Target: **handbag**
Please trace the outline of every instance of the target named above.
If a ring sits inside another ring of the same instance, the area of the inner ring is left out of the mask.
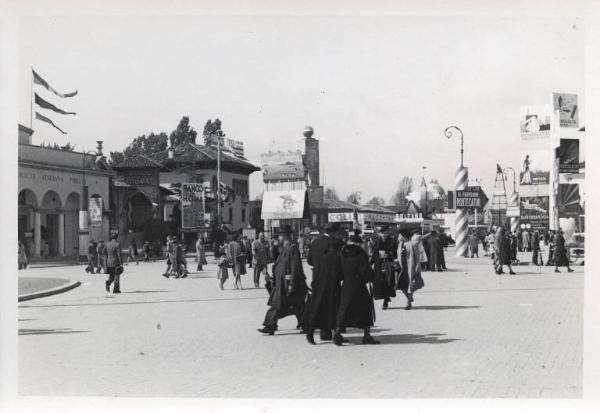
[[[117,265],[119,266],[115,267],[115,274],[117,275],[121,275],[124,271],[124,269],[122,265]]]

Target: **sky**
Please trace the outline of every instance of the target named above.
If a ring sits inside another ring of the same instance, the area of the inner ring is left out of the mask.
[[[137,135],[173,131],[182,116],[189,116],[192,126],[201,133],[206,120],[220,118],[227,137],[243,141],[247,158],[258,165],[263,151],[297,149],[305,125],[313,126],[321,147],[321,164],[326,186],[335,188],[341,197],[360,190],[363,202],[377,195],[389,201],[403,175],[412,177],[419,183],[424,165],[427,179],[437,179],[445,189],[453,189],[455,169],[460,165],[460,140],[443,137],[444,128],[455,124],[464,132],[465,162],[471,178],[478,178],[490,196],[498,163],[518,169],[520,157],[519,107],[549,102],[552,91],[579,94],[580,124],[585,124],[583,23],[576,19],[428,17],[257,16],[155,17],[23,17],[19,28],[20,124],[30,125],[31,67],[60,92],[79,91],[77,97],[61,99],[36,86],[35,92],[63,109],[78,112],[75,117],[37,109],[69,133],[64,136],[45,123],[33,120],[34,142],[74,143],[77,150],[96,148],[96,140],[103,140],[105,152],[121,150]],[[251,175],[250,194],[252,198],[263,191],[261,173]]]

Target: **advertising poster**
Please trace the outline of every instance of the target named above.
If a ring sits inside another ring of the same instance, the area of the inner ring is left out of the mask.
[[[549,184],[550,180],[551,161],[550,150],[538,150],[534,151],[527,151],[522,153],[519,180],[520,185],[544,185]]]
[[[579,192],[579,184],[559,184],[558,199],[558,211],[560,217],[565,217],[578,216],[582,211],[581,202],[581,198]]]
[[[530,230],[547,231],[549,228],[549,196],[540,196],[538,197],[521,197],[520,202],[520,220],[521,228]]]
[[[525,140],[545,138],[549,138],[550,134],[552,114],[551,107],[548,105],[537,105],[535,106],[529,106],[521,107],[520,116],[520,121],[521,137]]]
[[[553,110],[559,112],[560,127],[570,127],[577,128],[579,127],[578,116],[579,112],[578,107],[578,96],[575,94],[553,93]]]
[[[102,197],[89,197],[88,210],[91,224],[97,224],[102,222]]]
[[[560,139],[560,145],[557,149],[557,157],[559,160],[559,173],[575,173],[579,172],[579,139]]]
[[[182,229],[197,229],[206,227],[206,223],[204,211],[203,192],[203,188],[202,184],[194,183],[181,183],[181,200],[182,222]]]

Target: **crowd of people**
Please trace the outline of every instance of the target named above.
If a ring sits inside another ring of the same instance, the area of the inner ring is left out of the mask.
[[[443,232],[432,231],[422,235],[420,230],[402,233],[390,228],[381,228],[370,235],[362,234],[358,229],[351,234],[341,229],[338,223],[331,223],[326,226],[324,233],[308,243],[307,262],[312,268],[312,280],[309,287],[302,265],[302,256],[299,244],[292,240],[290,227],[286,227],[279,235],[279,254],[272,267],[272,279],[267,310],[260,333],[274,335],[277,330],[278,319],[293,315],[297,320],[297,328],[303,332],[309,344],[315,344],[314,333],[318,329],[321,340],[329,340],[340,346],[347,341],[342,335],[348,327],[363,329],[363,344],[378,344],[370,334],[375,318],[374,300],[383,300],[382,309],[386,310],[398,290],[406,297],[406,310],[411,310],[415,292],[424,287],[421,271],[444,271],[446,267],[444,253],[449,241]]]

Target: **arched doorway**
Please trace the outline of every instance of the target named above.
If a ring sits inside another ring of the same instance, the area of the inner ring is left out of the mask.
[[[40,222],[41,226],[41,237],[40,252],[43,257],[53,257],[62,254],[64,246],[64,213],[62,209],[62,204],[59,195],[55,191],[49,190],[42,198]]]
[[[27,256],[30,257],[34,249],[34,231],[35,213],[38,206],[38,201],[34,192],[29,189],[22,189],[18,195],[18,240],[22,242],[25,246]]]
[[[80,195],[74,191],[73,193],[69,194],[66,200],[65,205],[64,229],[65,233],[65,255],[70,256],[79,256],[79,217]]]

